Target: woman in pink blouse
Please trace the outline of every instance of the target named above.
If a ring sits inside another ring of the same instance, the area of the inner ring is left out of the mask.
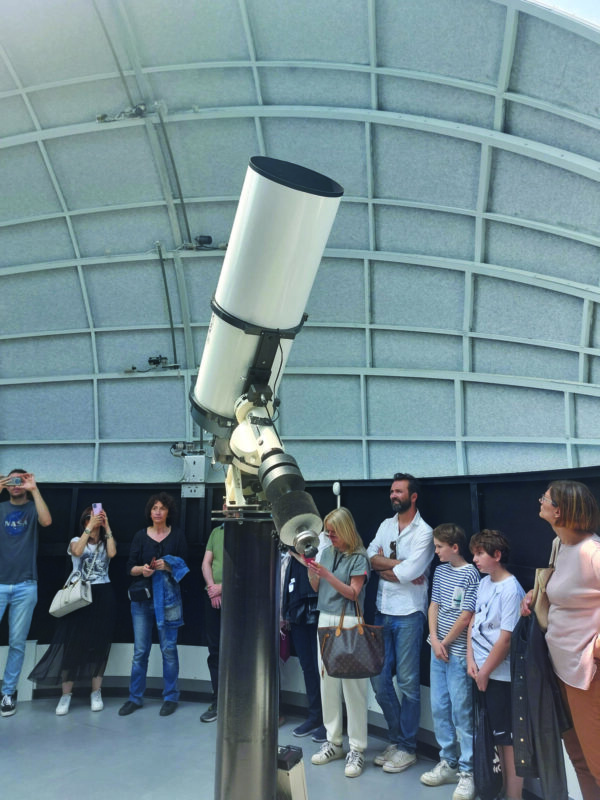
[[[600,538],[596,532],[600,525],[600,511],[593,495],[585,485],[576,481],[552,481],[540,499],[540,517],[550,524],[560,542],[554,573],[549,581],[547,591],[550,607],[546,640],[551,660],[573,720],[573,728],[564,734],[565,746],[575,769],[584,800],[600,800]],[[523,613],[530,614],[531,591],[524,599]]]

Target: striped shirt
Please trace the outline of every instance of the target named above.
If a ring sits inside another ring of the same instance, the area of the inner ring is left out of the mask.
[[[435,569],[432,586],[432,602],[438,603],[437,636],[440,641],[446,636],[463,611],[475,612],[476,604],[477,590],[480,578],[478,570],[471,563],[456,567],[448,563],[442,563]],[[466,656],[467,650],[467,627],[449,646],[447,651],[455,656]]]

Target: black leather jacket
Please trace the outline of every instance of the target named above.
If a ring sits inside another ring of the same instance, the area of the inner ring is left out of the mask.
[[[299,563],[294,557],[290,556],[283,583],[281,602],[281,618],[293,624],[310,625],[317,625],[318,621],[317,601],[318,595],[310,584],[306,567]]]
[[[561,737],[561,733],[572,726],[549,657],[544,635],[537,622],[535,614],[520,619],[512,634],[511,645],[511,682],[514,758],[517,776],[526,777],[540,777],[544,800],[568,800],[567,785]]]

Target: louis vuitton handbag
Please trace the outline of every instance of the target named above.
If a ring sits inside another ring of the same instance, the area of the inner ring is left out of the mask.
[[[560,540],[557,536],[553,542],[549,566],[536,569],[535,579],[530,607],[537,619],[539,625],[544,633],[547,631],[548,624],[549,602],[546,591],[547,585],[555,569],[555,562],[560,545]]]
[[[322,663],[329,676],[339,678],[366,678],[378,675],[383,668],[385,649],[382,626],[366,625],[358,600],[355,603],[358,625],[348,628],[343,627],[344,618],[347,601],[345,602],[338,625],[329,627],[318,627],[318,633]]]

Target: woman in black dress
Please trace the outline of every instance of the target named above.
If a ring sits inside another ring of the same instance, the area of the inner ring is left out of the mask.
[[[28,677],[39,685],[54,686],[62,682],[62,694],[55,712],[61,717],[69,712],[74,681],[91,681],[91,711],[100,711],[103,707],[101,692],[102,681],[109,655],[114,631],[116,607],[113,589],[108,574],[110,561],[116,554],[116,543],[105,511],[94,514],[91,506],[84,510],[80,520],[80,536],[74,537],[69,544],[68,553],[72,558],[73,571],[80,571],[84,579],[90,582],[92,590],[92,603],[58,619],[56,630],[49,648]]]

